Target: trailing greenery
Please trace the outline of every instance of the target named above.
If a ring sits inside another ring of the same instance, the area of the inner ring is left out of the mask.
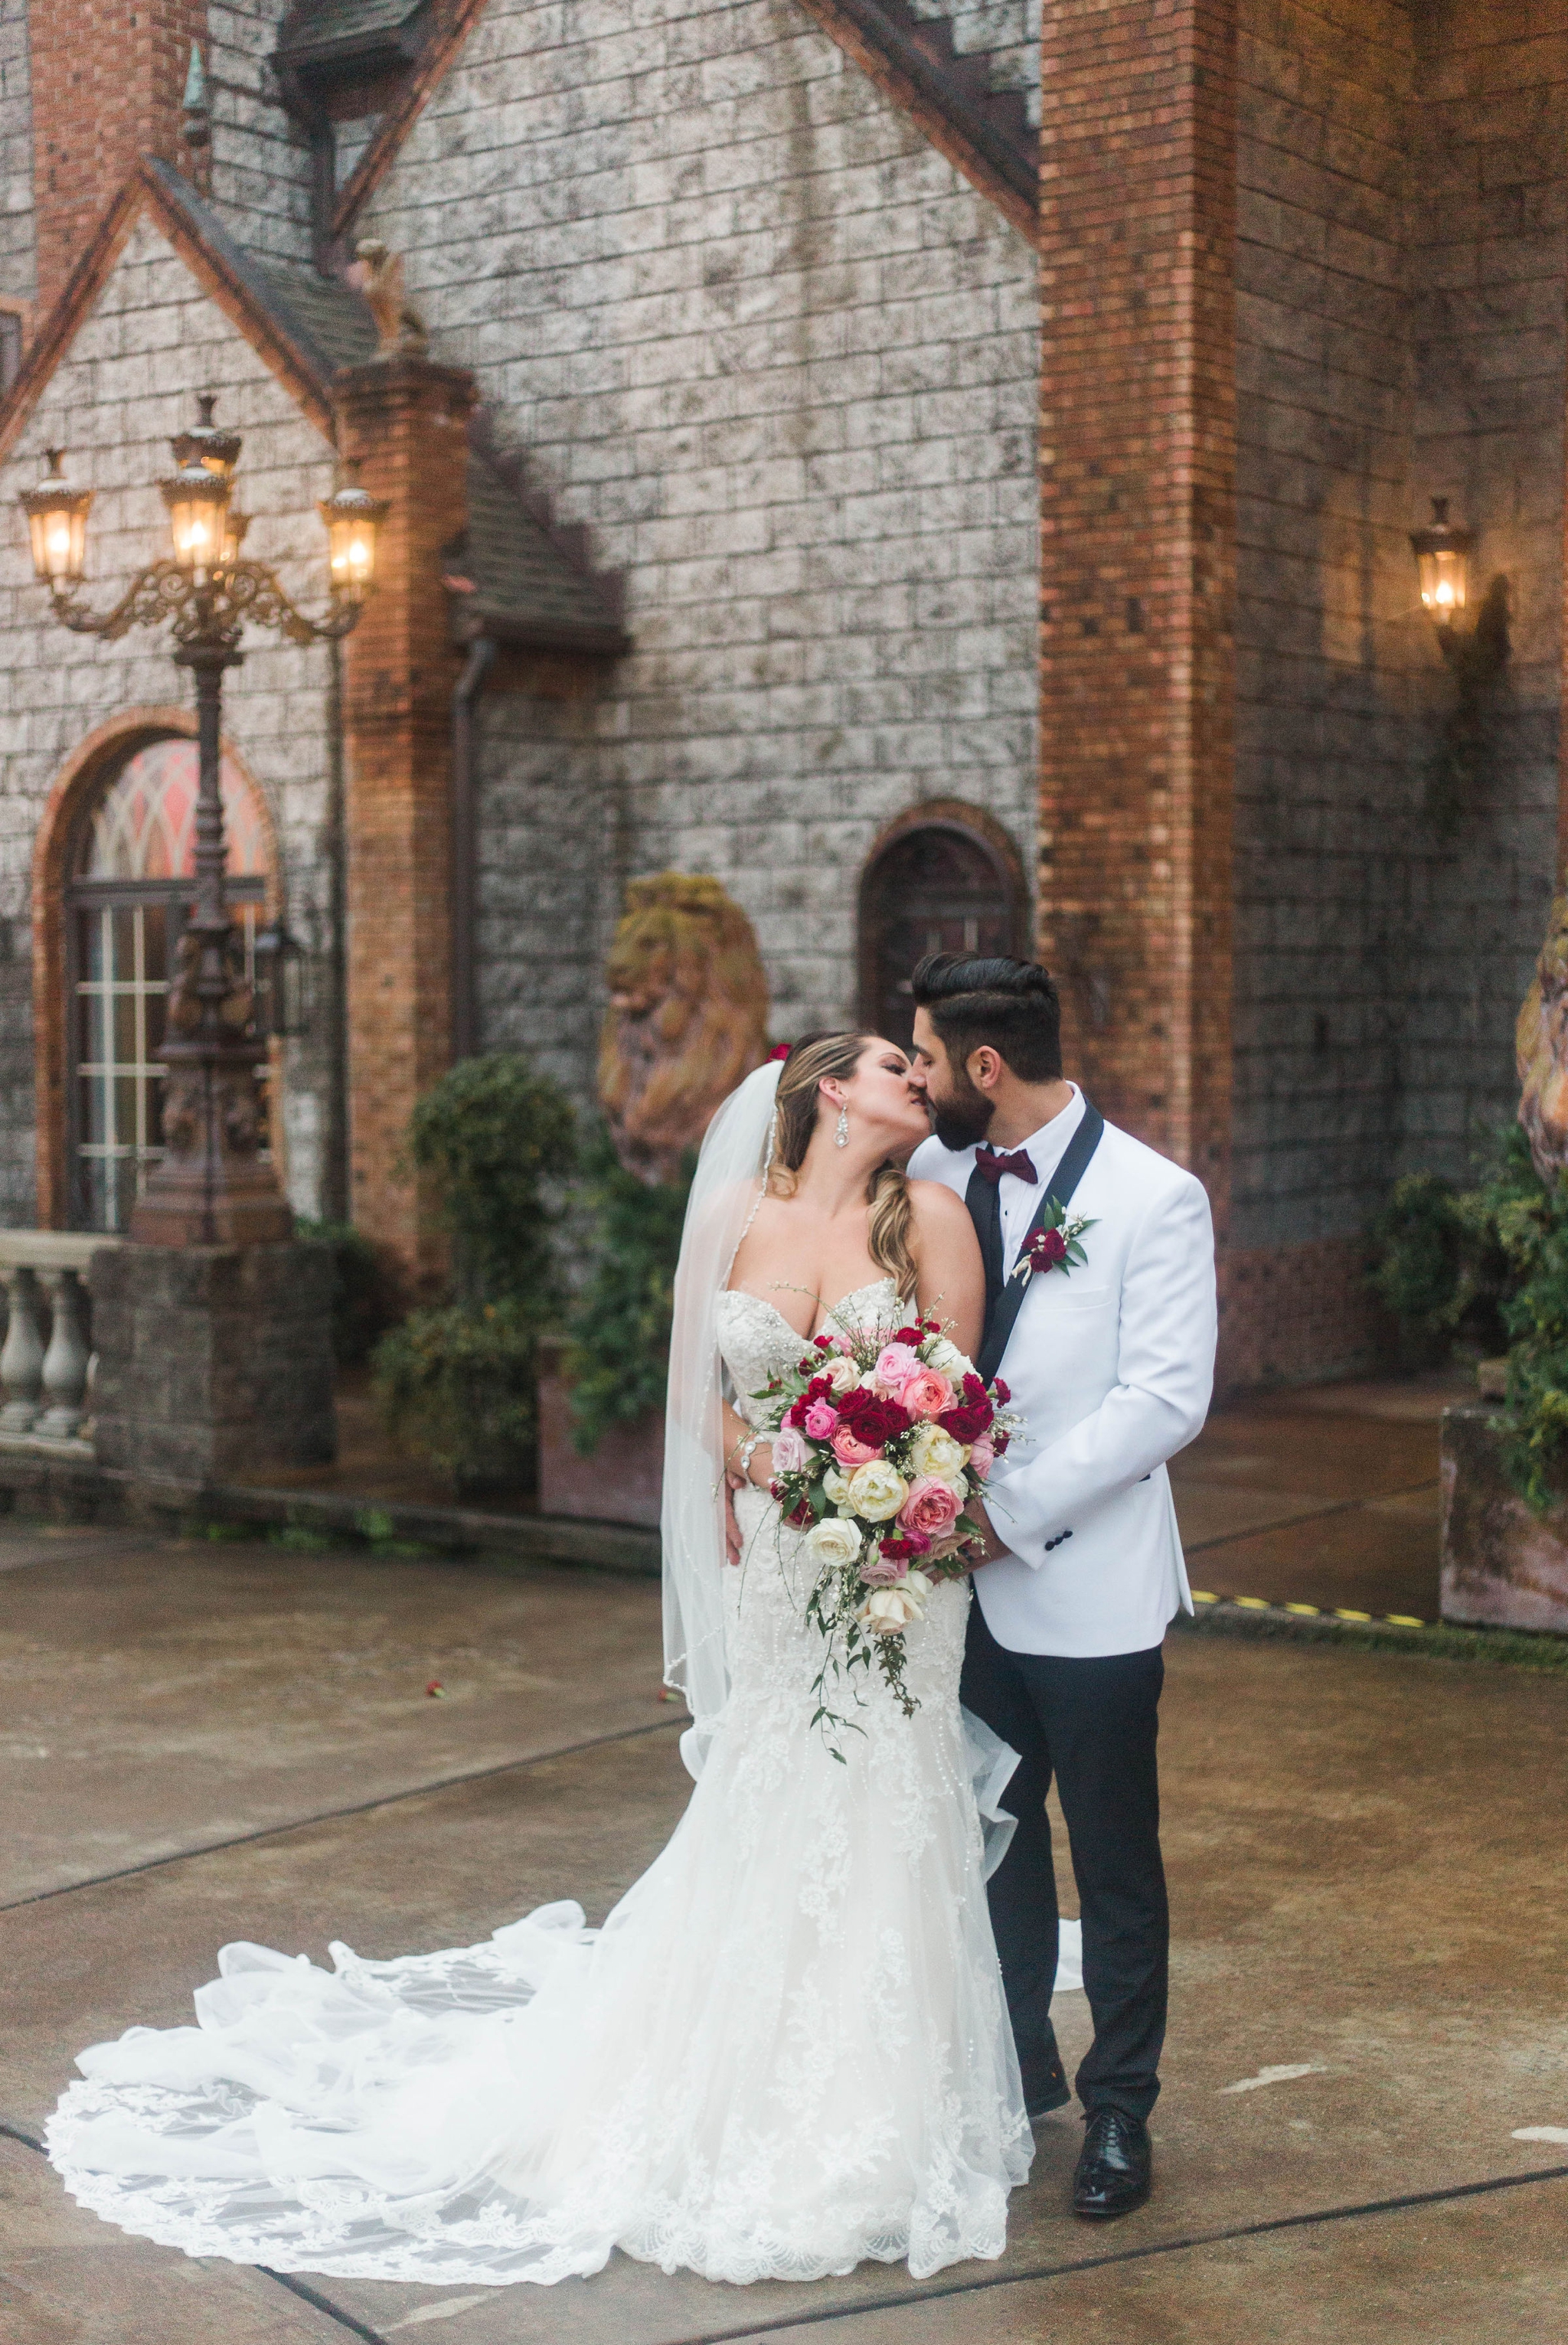
[[[569,1344],[564,1364],[570,1391],[574,1444],[582,1454],[592,1455],[610,1430],[636,1421],[664,1404],[671,1329],[674,1278],[696,1153],[688,1151],[677,1182],[648,1185],[621,1166],[607,1132],[600,1129],[584,1147],[585,1200],[593,1222],[594,1266],[568,1322]]]
[[[341,1366],[361,1365],[396,1315],[382,1268],[369,1239],[353,1224],[300,1217],[296,1223],[296,1234],[301,1239],[329,1246],[333,1261],[332,1340],[334,1355]]]
[[[435,1466],[463,1496],[500,1486],[527,1489],[536,1482],[538,1345],[544,1328],[558,1321],[565,1297],[554,1238],[560,1214],[545,1184],[565,1178],[576,1162],[573,1109],[561,1088],[517,1054],[494,1054],[460,1062],[420,1101],[410,1122],[408,1161],[431,1182],[453,1248],[453,1299],[443,1306],[418,1309],[376,1345],[372,1370],[384,1420],[392,1436]]]
[[[1501,1420],[1504,1461],[1511,1478],[1533,1509],[1543,1513],[1562,1497],[1554,1483],[1568,1441],[1568,1177],[1543,1182],[1534,1169],[1523,1133],[1515,1124],[1498,1134],[1490,1162],[1475,1187],[1463,1191],[1430,1174],[1401,1180],[1372,1233],[1379,1253],[1372,1284],[1399,1321],[1407,1342],[1442,1357],[1459,1342],[1478,1352],[1507,1350],[1507,1404]]]

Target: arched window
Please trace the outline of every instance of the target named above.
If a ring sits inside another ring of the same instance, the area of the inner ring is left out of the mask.
[[[860,1016],[865,1027],[909,1047],[914,1015],[909,980],[917,961],[930,950],[961,950],[989,954],[1021,954],[1027,944],[1027,899],[1016,850],[997,824],[975,810],[944,806],[916,809],[899,822],[874,848],[863,876],[860,900]]]
[[[199,755],[194,741],[177,737],[151,741],[112,769],[81,821],[66,897],[68,996],[70,1218],[76,1227],[123,1231],[147,1171],[161,1153],[162,1048],[167,995],[177,947],[191,909]],[[262,808],[244,776],[226,758],[219,777],[227,825],[229,902],[244,936],[248,970],[267,888],[267,830]]]

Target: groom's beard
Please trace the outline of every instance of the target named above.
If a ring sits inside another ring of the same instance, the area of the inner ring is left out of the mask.
[[[994,1106],[964,1074],[959,1081],[952,1096],[939,1102],[928,1093],[935,1136],[944,1146],[957,1152],[974,1145],[983,1139],[994,1116]]]

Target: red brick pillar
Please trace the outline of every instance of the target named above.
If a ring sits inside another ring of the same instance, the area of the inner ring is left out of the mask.
[[[181,142],[182,101],[193,41],[207,46],[207,0],[30,0],[28,16],[39,312],[45,314],[57,298],[98,223],[143,155],[154,155],[188,172],[193,157]]]
[[[1062,975],[1070,1063],[1107,1113],[1201,1174],[1223,1212],[1228,1154],[1235,451],[1234,284],[1235,195],[1234,0],[1046,0],[1044,25],[1043,178],[1042,954]]]
[[[452,1048],[450,852],[452,695],[459,664],[450,635],[441,548],[465,526],[468,414],[475,395],[471,374],[407,356],[372,361],[339,375],[335,388],[343,454],[360,459],[361,484],[392,503],[378,557],[378,585],[346,647],[345,745],[347,776],[350,1187],[353,1219],[398,1270],[412,1294],[428,1293],[444,1267],[439,1229],[398,1162],[414,1102],[450,1065]]]

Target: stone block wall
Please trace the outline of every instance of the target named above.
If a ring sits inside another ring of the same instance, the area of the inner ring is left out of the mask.
[[[32,302],[36,293],[36,262],[33,191],[33,146],[27,0],[0,0],[0,296]]]
[[[1499,572],[1509,578],[1512,649],[1508,674],[1490,712],[1495,762],[1446,850],[1423,840],[1413,868],[1412,921],[1421,943],[1420,979],[1403,1014],[1401,1165],[1462,1170],[1471,1131],[1508,1121],[1517,1103],[1512,1028],[1543,938],[1560,848],[1560,802],[1565,308],[1568,299],[1568,7],[1560,0],[1471,13],[1445,3],[1418,16],[1410,217],[1415,417],[1411,520],[1425,519],[1424,498],[1442,493],[1480,534],[1472,569],[1481,589]],[[1423,630],[1419,688],[1428,715],[1446,688]]]
[[[254,517],[248,545],[279,568],[288,590],[309,608],[324,604],[325,545],[313,500],[331,492],[332,463],[324,440],[156,229],[139,224],[0,472],[0,512],[14,515],[16,492],[41,476],[45,445],[65,444],[70,477],[94,485],[87,590],[94,605],[108,606],[137,567],[164,552],[168,521],[155,482],[168,470],[168,437],[190,419],[195,389],[219,392],[219,414],[244,432],[239,501]],[[12,999],[0,1028],[0,1222],[25,1226],[35,1221],[34,1015],[63,1016],[64,1003],[30,1001],[30,889],[35,842],[58,772],[87,735],[126,710],[184,701],[187,681],[167,655],[167,640],[137,629],[113,645],[69,634],[54,622],[32,572],[24,532],[0,530],[0,935],[10,940],[11,960],[0,959],[0,986]],[[266,796],[280,843],[290,925],[307,944],[326,949],[328,890],[320,842],[326,810],[325,647],[300,649],[257,631],[226,685],[226,738]],[[314,1044],[290,1046],[284,1086],[289,1190],[301,1210],[318,1211],[320,1151],[323,1137],[324,1062]]]
[[[208,60],[211,107],[210,198],[232,233],[249,248],[284,259],[309,262],[311,255],[311,171],[308,144],[282,109],[270,61],[289,0],[207,0]]]
[[[510,807],[527,804],[527,774],[543,749],[567,793],[615,807],[632,871],[674,866],[718,875],[756,923],[784,1034],[853,1010],[856,890],[863,859],[881,826],[910,806],[938,797],[970,801],[997,817],[1033,864],[1036,286],[1030,247],[788,0],[644,9],[585,0],[567,15],[524,0],[492,0],[376,196],[364,225],[407,256],[407,279],[444,360],[469,365],[564,522],[588,524],[596,563],[626,574],[635,649],[568,743],[547,715],[520,747]],[[512,913],[513,952],[552,949],[549,924]],[[489,805],[498,811],[497,745],[525,724],[524,709],[488,736]],[[500,969],[481,979],[492,1004],[513,984]]]

